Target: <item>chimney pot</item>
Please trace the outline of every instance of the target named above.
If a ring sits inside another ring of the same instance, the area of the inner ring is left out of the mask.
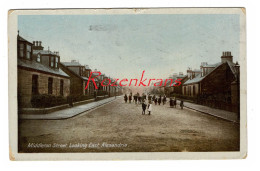
[[[40,47],[42,42],[40,41],[39,41],[39,45]]]

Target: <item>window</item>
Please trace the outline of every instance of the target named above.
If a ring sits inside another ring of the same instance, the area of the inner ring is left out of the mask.
[[[58,57],[56,57],[55,64],[55,68],[58,68],[58,61],[59,61]]]
[[[63,96],[63,91],[64,81],[62,80],[60,80],[60,95]]]
[[[20,43],[22,44],[19,44],[19,57],[23,58],[24,56],[24,44]]]
[[[32,95],[34,95],[38,94],[38,75],[32,75]]]
[[[90,88],[91,87],[87,87],[87,89],[85,89],[85,95],[87,95]],[[85,82],[85,88],[87,86],[87,82]]]
[[[52,94],[53,90],[53,78],[49,77],[48,80],[48,94]]]
[[[55,57],[51,56],[50,66],[53,67],[54,67],[54,58]]]
[[[84,67],[79,67],[79,72],[80,76],[84,76]]]
[[[37,62],[41,62],[41,57],[39,53],[37,56]]]
[[[31,46],[30,45],[26,45],[26,59],[31,59]]]

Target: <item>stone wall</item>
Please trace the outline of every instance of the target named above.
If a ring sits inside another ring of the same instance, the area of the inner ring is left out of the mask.
[[[70,82],[69,78],[61,77],[47,74],[41,73],[34,71],[29,71],[22,69],[18,68],[18,95],[20,107],[31,107],[31,103],[30,103],[32,95],[32,76],[34,75],[38,75],[38,90],[39,94],[48,94],[48,79],[49,77],[53,78],[53,88],[52,95],[59,96],[60,94],[60,80],[62,79],[64,83],[63,84],[63,96],[66,97],[70,94]]]

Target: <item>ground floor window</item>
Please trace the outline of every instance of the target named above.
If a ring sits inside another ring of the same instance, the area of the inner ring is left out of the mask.
[[[48,80],[48,94],[52,94],[53,92],[53,78],[49,77]]]
[[[63,89],[64,85],[64,80],[61,79],[60,82],[60,95],[63,96],[63,91],[64,87]]]
[[[32,75],[32,93],[33,95],[38,94],[38,75]]]

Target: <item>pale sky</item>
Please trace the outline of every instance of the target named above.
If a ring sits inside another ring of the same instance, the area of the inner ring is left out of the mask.
[[[117,78],[140,78],[143,70],[145,70],[145,78],[166,78],[174,73],[183,72],[186,74],[187,67],[191,67],[198,70],[201,62],[207,62],[210,64],[220,62],[222,51],[231,51],[233,55],[233,60],[237,62],[239,55],[239,34],[240,30],[239,23],[239,15],[221,14],[222,15],[209,14],[189,15],[185,14],[179,15],[174,14],[166,15],[159,14],[155,15],[145,15],[138,15],[55,15],[26,15],[18,17],[18,28],[22,37],[30,41],[42,41],[42,44],[47,50],[49,45],[51,51],[60,51],[61,62],[66,62],[76,59],[82,64],[89,65],[92,70],[97,69],[107,75]]]

